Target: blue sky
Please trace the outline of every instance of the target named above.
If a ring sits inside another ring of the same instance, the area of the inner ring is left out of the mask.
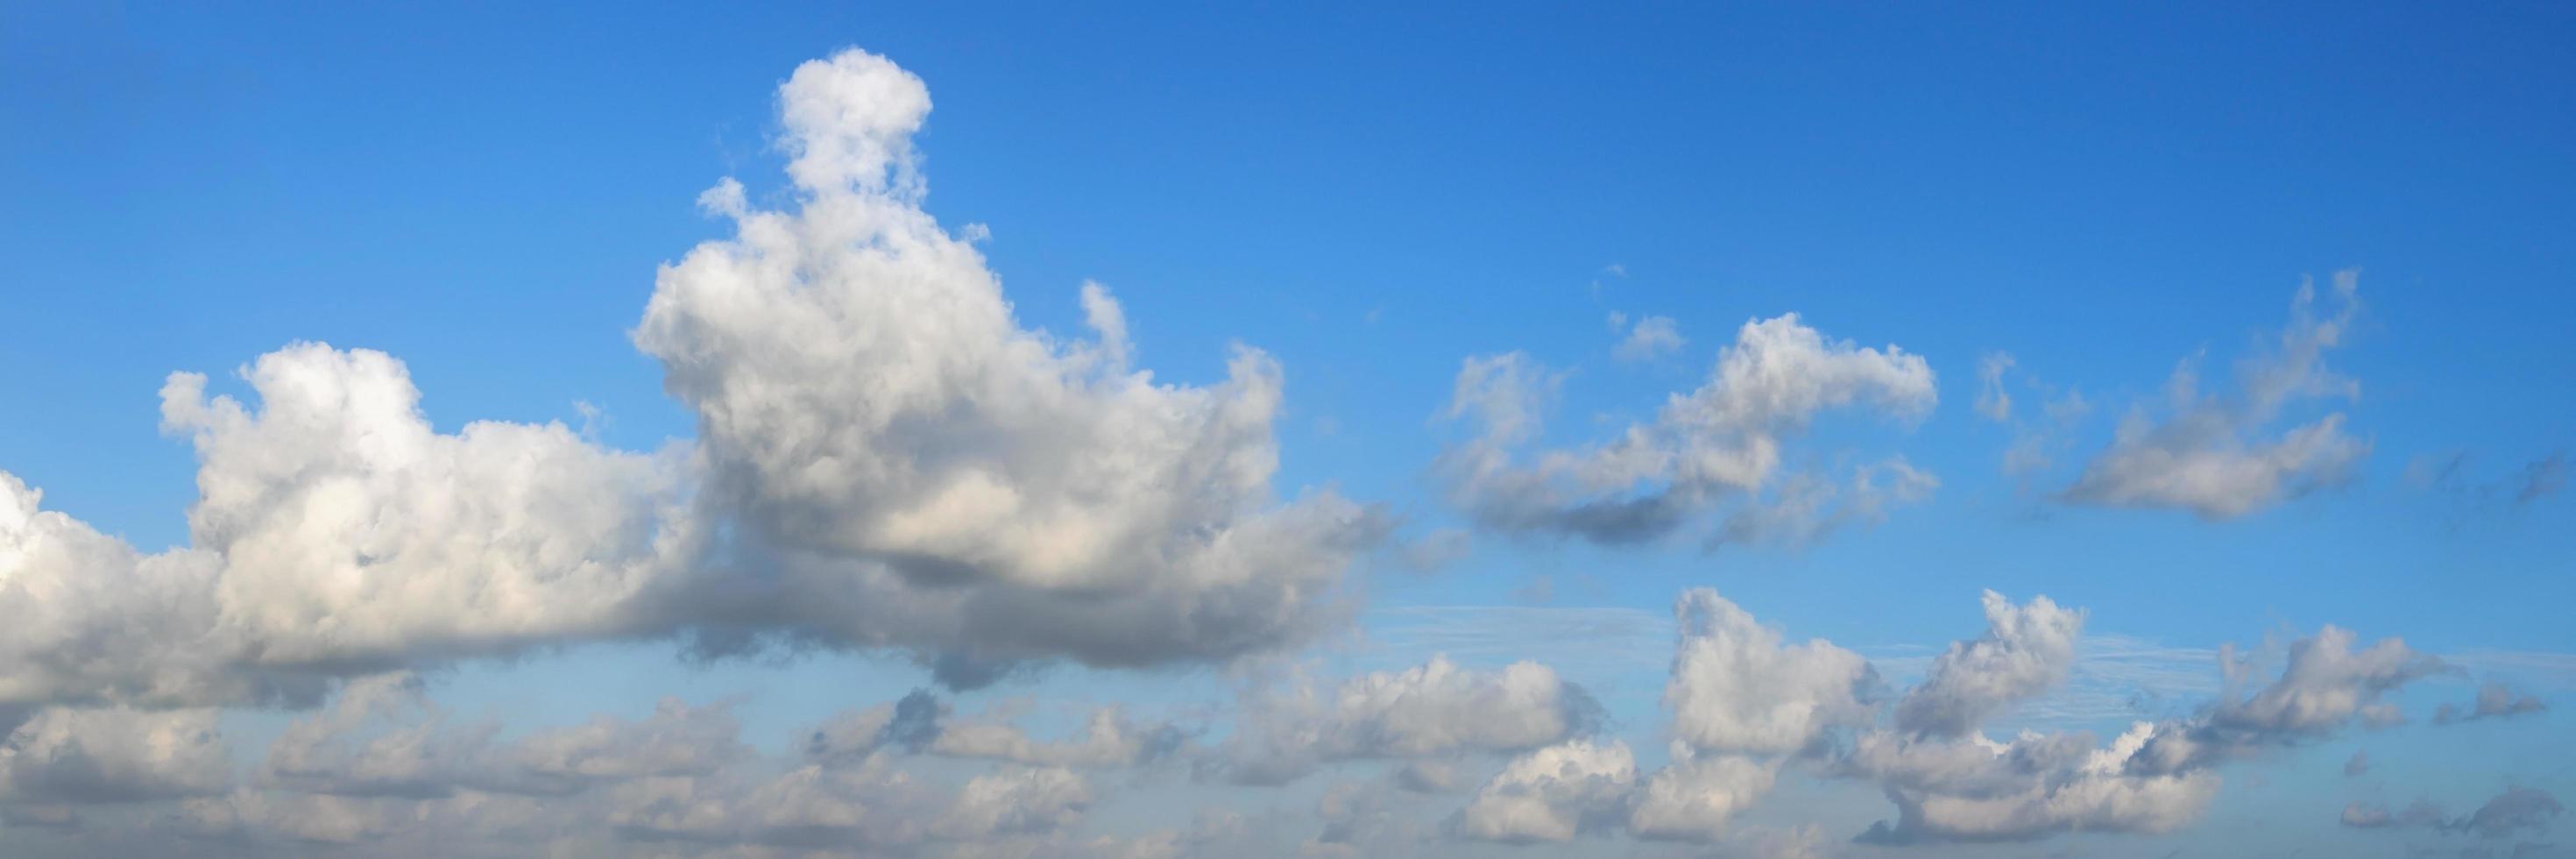
[[[1535,659],[1604,705],[1595,739],[1634,747],[1642,785],[1668,757],[1675,596],[1706,586],[1795,642],[1821,637],[1874,662],[1887,704],[1920,687],[1950,642],[1980,637],[1979,592],[2086,609],[2072,667],[1980,726],[2003,742],[2023,727],[2119,735],[2133,719],[2214,731],[2328,623],[2444,663],[2380,686],[2408,724],[2343,723],[2243,741],[2187,824],[2149,833],[2050,824],[2005,843],[2027,855],[2512,849],[2565,831],[2339,825],[2347,806],[2437,802],[2459,821],[2508,788],[2576,792],[2558,712],[2433,724],[2493,681],[2552,706],[2576,686],[2576,553],[2563,459],[2576,443],[2576,367],[2565,347],[2576,188],[2576,14],[2551,6],[1809,8],[1121,9],[859,5],[625,9],[14,8],[0,13],[0,169],[16,192],[0,209],[0,363],[0,470],[43,492],[41,504],[144,551],[219,556],[223,580],[331,588],[212,545],[188,518],[217,462],[155,398],[174,371],[254,407],[269,393],[233,372],[300,341],[385,352],[405,368],[431,430],[559,421],[584,450],[714,456],[714,466],[663,465],[719,532],[788,551],[705,560],[673,579],[713,588],[810,552],[933,558],[1016,588],[1055,573],[1158,589],[1199,569],[960,559],[1011,541],[1010,523],[948,526],[962,543],[855,536],[916,497],[828,470],[855,458],[964,457],[1023,480],[1049,434],[964,418],[913,447],[709,434],[684,366],[741,391],[792,390],[820,418],[919,356],[865,351],[801,380],[693,337],[722,312],[679,299],[661,336],[645,308],[697,281],[666,268],[736,232],[699,194],[734,176],[751,212],[793,213],[825,192],[788,177],[801,137],[779,114],[790,75],[853,46],[919,80],[936,108],[904,135],[928,194],[881,193],[981,254],[1019,330],[1047,332],[1072,368],[1100,334],[1082,284],[1114,294],[1135,368],[1172,390],[1234,397],[1233,344],[1265,351],[1284,380],[1259,432],[1278,454],[1253,506],[1295,512],[1319,496],[1365,505],[1367,538],[1319,571],[1346,612],[1251,647],[1157,653],[1146,666],[1104,666],[1098,651],[905,632],[828,606],[754,631],[801,639],[713,662],[680,654],[689,624],[620,616],[512,636],[439,639],[292,666],[327,692],[300,703],[103,691],[11,694],[32,738],[90,708],[215,709],[229,780],[81,810],[89,826],[0,823],[0,843],[77,855],[120,820],[199,820],[217,802],[238,823],[200,849],[394,850],[406,833],[360,826],[350,845],[293,836],[322,802],[400,818],[389,797],[281,782],[270,744],[349,700],[340,687],[381,669],[422,671],[422,700],[515,739],[594,717],[644,720],[663,696],[722,706],[775,770],[817,722],[925,689],[960,715],[1020,706],[1030,732],[1058,737],[1105,703],[1199,732],[1175,759],[1091,772],[1079,821],[1007,834],[1037,856],[1234,812],[1257,853],[1297,852],[1333,788],[1389,794],[1398,821],[1360,854],[1763,853],[1765,831],[1856,854],[1980,855],[1993,844],[1851,842],[1897,809],[1841,755],[1881,722],[1830,725],[1831,749],[1747,754],[1781,775],[1721,836],[1677,843],[1587,821],[1567,848],[1477,841],[1469,811],[1542,742],[1462,746],[1449,793],[1383,788],[1416,754],[1358,753],[1284,786],[1247,786],[1225,748],[1265,691],[1418,667],[1442,651],[1474,673]],[[1657,420],[1669,397],[1738,390],[1712,382],[1748,322],[1791,314],[1852,372],[1814,383],[1829,401],[1700,437]],[[2226,489],[2072,491],[2122,457],[2121,425],[2183,426],[2199,413],[2224,431],[2152,450],[2240,461],[2322,424],[2344,450]],[[1560,499],[1686,498],[1682,526],[1642,542],[1606,543],[1493,514],[1523,499],[1450,468],[1489,440]],[[1577,464],[1634,426],[1680,447],[1779,442],[1780,460],[1750,484],[1655,473],[1599,485]],[[1536,368],[1544,427],[1511,441],[1482,435],[1461,368],[1508,353]],[[1843,487],[1825,532],[1708,546],[1710,531],[1787,504],[1800,477]],[[1031,761],[877,749],[867,765],[936,781],[1027,776]],[[0,553],[33,627],[117,620],[34,584],[47,568]],[[928,653],[1009,654],[1017,673],[977,689],[935,686]],[[1894,457],[1938,483],[1871,509],[1849,481]],[[1103,417],[1065,461],[1128,463],[1136,426]],[[24,753],[10,804],[63,809]],[[1242,512],[1156,532],[1172,539],[1277,519]],[[2187,364],[2214,406],[2172,406],[2167,386]],[[561,849],[622,856],[633,845],[601,826]],[[1983,367],[2002,354],[2009,412],[1981,402]],[[2252,681],[2224,683],[2218,646],[2257,653]],[[33,634],[2,652],[35,665],[69,645]],[[1014,487],[1111,507],[1081,482]],[[2284,344],[2331,330],[2315,363],[2286,360]],[[1650,317],[1680,342],[1621,346]],[[393,505],[364,518],[387,530],[426,521]],[[465,572],[425,562],[399,572],[433,583]],[[463,477],[453,496],[514,501]],[[2296,384],[2257,407],[2267,372]],[[862,828],[842,846],[897,850]],[[900,848],[966,850],[964,835]],[[855,274],[852,295],[896,294]]]

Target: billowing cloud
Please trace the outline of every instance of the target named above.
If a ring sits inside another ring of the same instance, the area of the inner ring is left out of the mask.
[[[1165,384],[1133,366],[1128,317],[1103,287],[1087,283],[1081,293],[1093,337],[1077,341],[1021,326],[975,244],[944,229],[919,207],[924,190],[911,143],[931,107],[922,81],[883,58],[853,50],[801,66],[779,91],[795,199],[788,210],[759,210],[732,180],[707,193],[704,205],[737,225],[733,239],[704,243],[661,271],[634,341],[666,367],[666,388],[697,415],[707,493],[769,560],[750,596],[722,599],[745,582],[703,595],[724,602],[708,622],[760,631],[779,629],[857,644],[912,647],[980,662],[1065,656],[1104,666],[1222,658],[1300,640],[1336,616],[1335,589],[1349,560],[1383,528],[1371,514],[1325,491],[1279,505],[1270,496],[1283,377],[1275,360],[1247,346],[1235,349],[1224,381],[1210,386]]]
[[[229,788],[232,776],[228,745],[217,727],[215,711],[203,709],[148,711],[120,708],[46,708],[0,740],[0,804],[61,805],[141,802],[221,793]]]
[[[216,591],[223,560],[215,553],[182,549],[147,555],[62,513],[40,508],[42,493],[11,474],[0,471],[0,729],[11,728],[42,704],[121,702],[162,706],[220,701],[292,698],[305,702],[319,698],[321,683],[277,680],[233,669],[236,649],[218,633]]]
[[[1250,699],[1233,732],[1214,753],[1215,765],[1236,782],[1273,785],[1300,777],[1324,762],[1363,759],[1423,759],[1472,752],[1514,752],[1548,745],[1593,731],[1600,721],[1599,705],[1582,688],[1561,680],[1553,669],[1533,662],[1518,662],[1492,673],[1465,669],[1438,655],[1425,664],[1398,672],[1376,672],[1352,678],[1327,691],[1307,679]]]
[[[1724,753],[1788,754],[1810,749],[1831,726],[1866,724],[1875,713],[1862,697],[1877,681],[1875,672],[1861,656],[1821,640],[1785,645],[1782,634],[1707,588],[1685,591],[1674,607],[1680,637],[1663,701],[1672,712],[1674,737],[1701,751]]]
[[[2167,384],[2167,414],[2155,418],[2142,408],[2125,418],[2112,445],[2094,457],[2062,496],[2069,502],[2110,506],[2180,508],[2212,520],[2234,518],[2345,480],[2372,445],[2345,432],[2340,411],[2278,431],[2271,429],[2287,407],[2304,400],[2357,398],[2359,385],[2325,367],[2324,354],[2342,343],[2358,310],[2356,271],[2335,274],[2329,294],[2334,309],[2321,317],[2314,283],[2303,283],[2293,301],[2291,322],[2270,348],[2239,366],[2240,390],[2223,395],[2201,393],[2192,361],[2179,368]]]
[[[1859,840],[1875,843],[2024,840],[2066,831],[2167,832],[2196,821],[2217,793],[2220,777],[2204,769],[2141,772],[2135,762],[2160,729],[2142,721],[2104,746],[2090,732],[2024,732],[2004,743],[1988,738],[1984,723],[2011,705],[2061,687],[2068,679],[2086,614],[2038,596],[2020,607],[1990,590],[1982,596],[1989,629],[1978,638],[1956,642],[1935,659],[1925,680],[1896,702],[1891,728],[1861,731],[1831,768],[1837,773],[1878,782],[1898,808],[1897,820],[1875,824]]]
[[[978,250],[925,215],[911,141],[930,107],[922,82],[882,58],[851,50],[801,67],[779,92],[794,197],[785,211],[756,210],[730,179],[703,200],[738,229],[662,269],[634,341],[666,368],[666,387],[699,417],[699,439],[653,455],[606,449],[559,423],[469,422],[453,434],[433,429],[403,363],[383,353],[300,343],[262,357],[241,372],[252,397],[210,396],[206,376],[175,372],[161,391],[163,427],[193,443],[200,461],[188,548],[148,555],[38,504],[37,491],[0,473],[0,709],[13,721],[45,703],[315,703],[332,678],[587,641],[684,635],[716,655],[770,641],[913,651],[951,686],[988,684],[1023,662],[1066,658],[1109,667],[1223,660],[1299,642],[1344,616],[1343,573],[1388,527],[1384,518],[1324,491],[1282,503],[1271,496],[1282,372],[1259,350],[1236,348],[1222,383],[1169,385],[1134,367],[1125,311],[1096,283],[1080,294],[1093,337],[1074,340],[1020,326]]]
[[[1622,822],[1619,815],[1638,776],[1633,755],[1623,742],[1579,739],[1531,751],[1513,760],[1482,788],[1455,821],[1458,833],[1473,839],[1514,843],[1567,842],[1581,832],[1614,828]]]
[[[1860,840],[1876,843],[2025,840],[2059,832],[2086,831],[2156,833],[2172,831],[2197,820],[2217,793],[2221,778],[2207,770],[2159,773],[2138,773],[2132,764],[2156,729],[2143,722],[2099,749],[2090,733],[2043,734],[2027,732],[2009,743],[1996,743],[1978,734],[1960,740],[1918,739],[1882,732],[1863,735],[1844,764],[1850,771],[1880,781],[1898,806],[1898,820],[1875,824]]]
[[[1958,736],[1974,730],[2000,709],[2064,683],[2070,670],[2085,617],[2083,610],[2062,609],[2043,595],[2018,608],[2001,595],[1988,590],[1982,595],[1989,631],[1979,639],[1955,643],[1935,660],[1928,678],[1899,701],[1894,716],[1897,729],[1939,736]]]
[[[1937,401],[1933,374],[1923,359],[1892,346],[1880,350],[1831,339],[1790,314],[1744,324],[1700,388],[1671,396],[1652,422],[1632,425],[1611,441],[1582,448],[1522,451],[1536,442],[1545,405],[1560,378],[1520,353],[1468,358],[1458,375],[1448,415],[1477,422],[1480,435],[1445,452],[1434,470],[1451,502],[1488,528],[1506,532],[1568,535],[1602,543],[1632,543],[1660,538],[1731,497],[1755,506],[1782,468],[1787,443],[1804,433],[1820,412],[1866,406],[1902,422],[1921,418]]]
[[[302,344],[262,357],[243,373],[260,398],[256,410],[228,397],[205,398],[203,376],[175,373],[162,391],[165,426],[191,438],[199,454],[199,500],[189,514],[193,546],[225,559],[216,591],[220,631],[240,635],[249,658],[268,664],[354,663],[391,666],[424,656],[500,653],[532,644],[633,633],[651,617],[642,606],[688,557],[688,525],[677,495],[682,477],[675,461],[600,449],[564,426],[474,422],[453,435],[436,433],[418,407],[420,395],[401,363],[381,353]]]
[[[1733,817],[1769,792],[1777,776],[1777,763],[1765,763],[1738,756],[1694,757],[1686,746],[1676,750],[1675,761],[1646,780],[1634,798],[1627,823],[1630,832],[1643,839],[1712,842],[1726,837]]]

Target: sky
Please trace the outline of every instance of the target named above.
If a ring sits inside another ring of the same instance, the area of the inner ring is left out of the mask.
[[[0,367],[0,852],[12,856],[2576,856],[2576,740],[2558,711],[2576,690],[2571,267],[2576,267],[2576,12],[2554,4],[1875,7],[1804,4],[1235,7],[873,4],[678,6],[0,4]]]

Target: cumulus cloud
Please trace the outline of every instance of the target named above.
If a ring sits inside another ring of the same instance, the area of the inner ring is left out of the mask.
[[[39,496],[12,477],[0,481],[0,536],[22,547],[0,555],[0,578],[18,584],[0,595],[30,622],[11,626],[5,696],[25,700],[119,700],[153,705],[315,700],[329,675],[649,631],[658,618],[654,600],[682,568],[692,537],[678,497],[680,476],[672,459],[600,450],[560,424],[471,423],[452,436],[431,429],[403,365],[382,353],[302,344],[264,356],[242,373],[259,400],[256,409],[225,395],[207,399],[202,375],[175,373],[162,391],[165,427],[190,438],[199,452],[199,500],[188,513],[193,547],[145,556],[64,516],[32,509]]]
[[[2161,728],[2142,721],[2105,745],[2088,732],[2026,732],[2001,743],[1984,734],[1984,723],[2011,705],[2060,687],[2067,681],[2087,614],[2038,596],[2020,607],[1990,590],[1982,596],[1989,629],[1977,639],[1956,642],[1934,660],[1926,679],[1896,702],[1891,728],[1861,731],[1831,768],[1834,773],[1878,782],[1898,808],[1897,820],[1875,823],[1859,840],[1872,843],[2024,840],[2066,831],[2167,832],[2196,821],[2217,793],[2220,777],[2202,768],[2143,771],[2136,763]]]
[[[1715,842],[1727,836],[1732,818],[1768,793],[1776,779],[1778,766],[1738,756],[1694,757],[1687,746],[1676,748],[1675,761],[1646,780],[1634,799],[1627,822],[1630,831],[1642,839],[1700,842]]]
[[[2221,661],[2228,674],[2228,692],[2197,716],[2159,724],[2129,767],[2140,773],[2177,773],[2259,753],[2267,749],[2326,738],[2357,723],[2373,728],[2403,723],[2403,714],[2384,697],[2409,682],[2454,670],[2440,659],[2411,649],[2401,639],[2386,638],[2356,652],[2356,634],[2328,624],[2315,636],[2292,642],[2282,674],[2249,695],[2239,693],[2250,667],[2230,646],[2220,648]]]
[[[1959,736],[1972,731],[2001,709],[2064,683],[2075,658],[2076,646],[2086,615],[2081,609],[2062,609],[2043,595],[2018,608],[1997,592],[1986,591],[1982,599],[1990,630],[1979,639],[1955,643],[1936,659],[1926,680],[1899,700],[1894,717],[1897,729],[1938,736]]]
[[[205,709],[154,711],[118,708],[46,708],[0,739],[0,804],[59,806],[104,803],[129,803],[217,794],[229,789],[232,775],[229,746],[216,725],[216,712]]]
[[[314,700],[321,694],[321,684],[233,670],[235,649],[217,629],[219,609],[215,594],[223,562],[215,553],[183,549],[148,555],[65,514],[40,508],[42,493],[11,474],[0,471],[0,730],[9,729],[44,704],[125,702],[153,706],[248,700]]]
[[[1844,765],[1851,772],[1881,781],[1899,810],[1897,821],[1875,823],[1859,840],[1874,843],[2025,840],[2057,832],[2090,831],[2157,833],[2172,831],[2197,820],[2217,793],[2221,778],[2207,770],[2155,773],[2138,772],[2133,764],[2156,728],[2140,722],[2108,744],[2097,748],[2090,733],[2042,734],[2028,731],[2009,743],[1997,743],[1977,734],[1961,740],[1916,738],[1878,731],[1861,737]]]
[[[2489,682],[2481,685],[2471,706],[2465,710],[2452,703],[2444,703],[2437,708],[2434,721],[2438,724],[2448,724],[2485,719],[2499,719],[2546,711],[2547,705],[2534,695],[2518,694],[2507,684],[2499,682]]]
[[[1365,759],[1426,759],[1471,752],[1515,752],[1544,746],[1593,731],[1601,720],[1600,706],[1580,687],[1564,681],[1549,667],[1525,660],[1492,673],[1461,668],[1441,655],[1401,672],[1376,672],[1351,678],[1328,692],[1308,679],[1251,699],[1238,717],[1234,731],[1214,753],[1215,766],[1236,783],[1275,784],[1299,778],[1325,762]]]
[[[2194,362],[2185,362],[2167,383],[2167,413],[2157,418],[2141,407],[2124,419],[2111,446],[2095,456],[2061,497],[2073,503],[2127,507],[2184,508],[2207,520],[2232,519],[2347,480],[2354,465],[2370,451],[2371,443],[2348,434],[2340,411],[2281,430],[2272,429],[2288,407],[2307,400],[2357,398],[2360,386],[2326,368],[2324,353],[2342,344],[2359,309],[2356,271],[2337,272],[2328,291],[2332,309],[2321,315],[2315,284],[2304,282],[2293,300],[2291,322],[2267,349],[2239,365],[2239,389],[2226,394],[2202,394]]]
[[[1663,537],[1703,511],[1735,498],[1755,505],[1781,472],[1785,447],[1825,411],[1864,406],[1901,421],[1920,419],[1937,402],[1933,374],[1922,358],[1892,346],[1879,350],[1829,338],[1791,314],[1744,324],[1699,389],[1672,395],[1651,423],[1633,424],[1611,441],[1574,449],[1523,450],[1536,443],[1546,405],[1561,378],[1521,353],[1469,357],[1457,377],[1448,416],[1473,419],[1480,434],[1444,452],[1434,470],[1450,501],[1486,527],[1505,532],[1572,536],[1600,543],[1634,543]]]
[[[1708,588],[1685,591],[1674,607],[1680,637],[1663,701],[1672,712],[1674,736],[1696,750],[1721,753],[1786,754],[1810,749],[1832,726],[1866,724],[1875,713],[1863,697],[1877,682],[1876,673],[1861,656],[1820,639],[1788,646],[1779,630],[1761,624],[1751,615]]]
[[[1567,842],[1581,832],[1614,828],[1638,775],[1633,755],[1623,742],[1580,739],[1531,751],[1513,760],[1481,789],[1456,820],[1457,832],[1471,839],[1512,843]]]
[[[708,493],[774,561],[752,598],[734,600],[732,625],[781,629],[866,645],[901,645],[985,662],[1064,655],[1102,666],[1223,658],[1302,639],[1335,616],[1334,592],[1348,561],[1383,529],[1373,515],[1325,491],[1279,505],[1271,497],[1282,374],[1273,358],[1238,346],[1219,384],[1166,384],[1131,366],[1130,320],[1104,287],[1088,283],[1080,294],[1093,337],[1075,340],[1022,326],[974,244],[945,230],[919,207],[924,189],[910,142],[931,109],[922,81],[883,58],[853,50],[802,65],[780,90],[795,202],[784,211],[757,209],[730,179],[702,202],[737,226],[734,238],[704,243],[661,271],[634,341],[665,366],[667,389],[696,414]]]
[[[1090,338],[1068,338],[1020,325],[978,250],[919,209],[925,187],[910,142],[930,107],[923,83],[882,58],[853,50],[799,67],[778,98],[794,196],[785,210],[756,209],[731,179],[702,200],[737,229],[663,268],[633,339],[665,368],[667,389],[698,416],[699,439],[652,455],[607,449],[560,423],[469,422],[452,434],[435,430],[403,363],[383,353],[300,343],[261,357],[240,373],[252,396],[210,395],[206,376],[174,372],[161,392],[164,429],[191,441],[200,460],[187,548],[149,555],[51,510],[18,478],[0,472],[0,702],[12,721],[45,704],[317,703],[330,679],[582,641],[686,635],[700,651],[721,655],[769,641],[913,651],[950,686],[988,684],[1023,662],[1067,658],[1105,667],[1219,661],[1302,641],[1345,615],[1344,570],[1387,530],[1384,518],[1327,492],[1272,498],[1282,372],[1266,354],[1239,346],[1214,385],[1167,384],[1135,366],[1128,315],[1099,284],[1080,289]]]

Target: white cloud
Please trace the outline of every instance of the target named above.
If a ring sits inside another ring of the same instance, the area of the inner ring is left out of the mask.
[[[1812,748],[1832,726],[1868,723],[1874,711],[1860,696],[1876,681],[1875,673],[1861,656],[1822,640],[1784,646],[1782,634],[1707,588],[1687,590],[1675,604],[1679,640],[1664,700],[1672,712],[1674,736],[1702,752],[1788,755]]]
[[[1020,326],[978,251],[929,219],[910,141],[930,106],[922,82],[881,58],[852,50],[799,68],[779,93],[796,201],[785,211],[756,210],[729,179],[703,201],[739,228],[663,269],[634,340],[665,365],[668,389],[699,416],[700,440],[652,456],[604,448],[560,423],[469,422],[453,434],[434,430],[404,364],[382,353],[301,343],[261,357],[242,373],[254,397],[209,396],[205,376],[175,372],[161,391],[164,428],[193,442],[200,462],[188,547],[150,556],[52,511],[15,476],[0,475],[0,728],[47,703],[315,703],[330,679],[575,642],[681,635],[712,655],[773,641],[913,651],[954,686],[990,682],[1021,662],[1068,658],[1106,667],[1220,661],[1300,642],[1346,616],[1345,569],[1387,530],[1385,519],[1323,490],[1281,504],[1271,495],[1281,371],[1265,354],[1238,347],[1220,384],[1173,386],[1133,368],[1128,316],[1101,286],[1084,284],[1080,301],[1096,337],[1074,341]]]
[[[474,421],[452,436],[435,432],[417,406],[420,395],[401,363],[383,353],[300,344],[262,357],[243,373],[260,398],[257,410],[227,397],[205,398],[202,375],[174,373],[162,392],[164,425],[191,438],[198,452],[200,498],[189,514],[193,546],[224,558],[215,594],[222,632],[240,636],[246,658],[269,664],[352,663],[398,665],[417,657],[505,652],[531,644],[632,633],[649,619],[643,605],[688,557],[693,534],[678,496],[682,477],[677,461],[599,449],[565,426]]]
[[[1972,731],[2001,709],[2063,684],[2068,678],[2086,614],[2080,609],[2062,609],[2043,595],[2018,608],[1997,592],[1987,591],[1982,595],[1989,631],[1977,640],[1957,642],[1935,660],[1928,678],[1898,702],[1894,719],[1897,729],[1940,736],[1959,736]]]
[[[319,683],[276,685],[254,673],[229,671],[232,648],[217,637],[215,591],[222,564],[214,553],[181,549],[149,556],[62,513],[39,508],[42,493],[7,472],[0,472],[0,730],[7,730],[42,704],[126,701],[159,706],[216,701],[275,698],[287,690],[303,701],[319,696]]]
[[[1515,843],[1566,842],[1580,832],[1618,825],[1617,816],[1638,776],[1633,757],[1626,744],[1614,740],[1603,743],[1580,739],[1531,751],[1511,762],[1483,787],[1457,819],[1458,833],[1473,839]]]
[[[1715,842],[1727,836],[1731,819],[1769,792],[1777,776],[1777,766],[1735,756],[1692,757],[1686,747],[1677,750],[1674,762],[1648,779],[1634,799],[1628,822],[1631,833],[1646,839]]]
[[[977,663],[1065,656],[1104,666],[1220,658],[1298,641],[1338,616],[1333,596],[1349,559],[1383,528],[1369,513],[1325,491],[1281,505],[1271,499],[1282,372],[1265,353],[1237,346],[1223,382],[1208,386],[1159,384],[1150,372],[1130,370],[1129,318],[1103,287],[1085,284],[1081,300],[1095,337],[1078,341],[1021,326],[979,250],[926,215],[910,142],[931,104],[920,80],[882,58],[854,50],[802,65],[780,90],[796,203],[785,211],[756,210],[731,180],[706,194],[706,208],[735,222],[736,237],[702,244],[661,272],[634,341],[667,369],[666,387],[698,416],[707,492],[742,524],[745,537],[777,554],[777,590],[735,610],[753,630],[786,627],[850,643],[907,646]]]
[[[229,788],[232,776],[228,745],[216,725],[216,711],[204,709],[148,711],[121,708],[48,708],[40,711],[0,741],[0,803],[61,805],[141,802],[221,793]]]
[[[2206,770],[2165,773],[2138,773],[2131,764],[2156,728],[2140,722],[2107,746],[2095,749],[2090,733],[2054,734],[2025,733],[2011,743],[1995,743],[1975,733],[1965,740],[1913,739],[1882,731],[1862,735],[1843,766],[1885,784],[1900,813],[1897,822],[1875,824],[1860,840],[1893,844],[1929,841],[2017,840],[2068,831],[2169,832],[2197,820],[2217,793],[2220,777]]]
[[[1744,324],[1701,388],[1671,396],[1652,422],[1631,425],[1614,440],[1582,448],[1521,452],[1537,438],[1542,412],[1558,379],[1521,353],[1468,358],[1457,379],[1449,417],[1473,417],[1482,430],[1476,438],[1445,451],[1434,469],[1450,500],[1487,527],[1509,532],[1565,534],[1603,543],[1638,542],[1668,534],[1702,511],[1733,497],[1754,497],[1771,484],[1783,461],[1784,447],[1824,411],[1864,405],[1906,422],[1928,413],[1937,400],[1933,374],[1923,359],[1892,346],[1880,350],[1829,339],[1790,314]]]
[[[2239,366],[2240,390],[2226,396],[2201,394],[2192,361],[2179,368],[2167,385],[2168,414],[2157,420],[2141,408],[2125,418],[2112,445],[2095,457],[2062,496],[2070,502],[2110,506],[2181,508],[2211,520],[2235,518],[2349,479],[2351,469],[2370,451],[2370,443],[2346,433],[2343,413],[2334,412],[2272,434],[2267,431],[2289,406],[2304,400],[2358,398],[2359,384],[2331,372],[2323,363],[2324,352],[2341,345],[2357,313],[2357,272],[2347,270],[2334,275],[2331,291],[2335,311],[2320,317],[2314,284],[2304,282],[2293,300],[2291,321],[2271,348]]]

